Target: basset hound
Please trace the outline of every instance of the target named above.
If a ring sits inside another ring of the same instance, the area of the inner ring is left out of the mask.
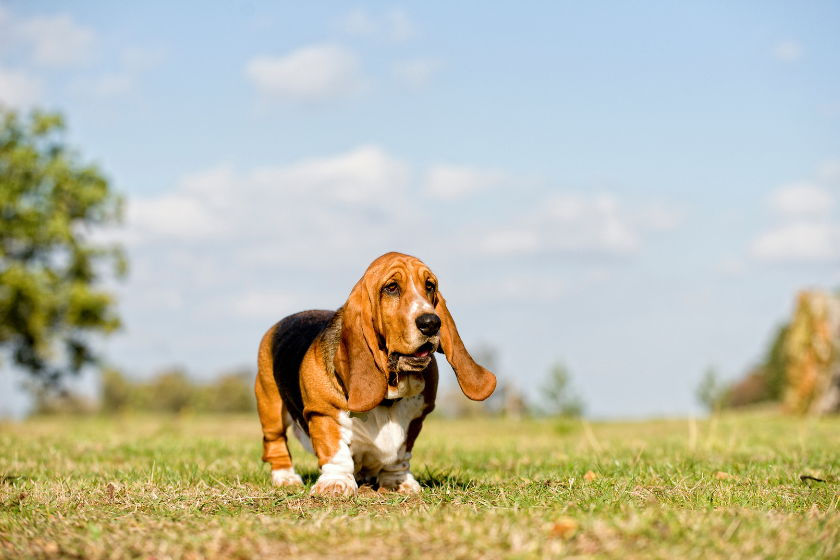
[[[421,490],[410,470],[411,452],[426,416],[434,409],[439,375],[433,352],[442,352],[452,366],[463,393],[472,400],[485,400],[496,388],[496,376],[474,362],[464,346],[440,292],[436,276],[419,259],[398,253],[389,253],[375,260],[352,290],[344,306],[337,311],[305,311],[285,318],[269,329],[260,342],[255,390],[264,438],[262,460],[271,464],[271,479],[275,485],[303,485],[301,477],[295,472],[287,444],[286,430],[290,427],[305,449],[317,455],[321,473],[312,490],[312,495],[354,495],[360,483],[376,483],[381,490],[411,494]]]

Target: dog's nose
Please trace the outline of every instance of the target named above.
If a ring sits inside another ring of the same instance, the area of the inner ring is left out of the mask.
[[[441,324],[441,320],[436,314],[430,313],[426,313],[417,317],[415,321],[417,327],[425,336],[433,336],[440,330]]]

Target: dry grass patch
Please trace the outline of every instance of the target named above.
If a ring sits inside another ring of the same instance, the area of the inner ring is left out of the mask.
[[[267,468],[260,463],[261,443],[257,417],[128,417],[116,419],[41,419],[0,426],[0,556],[11,558],[242,558],[292,556],[300,558],[536,558],[569,556],[603,558],[840,558],[840,464],[840,420],[795,420],[754,414],[728,416],[691,427],[688,422],[667,420],[637,423],[568,424],[551,420],[512,422],[490,419],[430,422],[420,438],[413,465],[424,492],[415,498],[363,492],[353,499],[324,499],[269,486]],[[305,481],[311,486],[317,476],[316,462],[296,445],[292,450]]]

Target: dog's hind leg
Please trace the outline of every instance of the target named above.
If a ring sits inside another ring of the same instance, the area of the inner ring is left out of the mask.
[[[271,350],[271,342],[274,332],[273,327],[264,336],[260,345],[258,357],[258,371],[255,387],[258,412],[262,426],[264,451],[262,460],[271,464],[271,479],[274,484],[280,486],[302,485],[303,481],[299,475],[295,473],[287,443],[287,430],[291,422],[291,418],[282,401],[273,375],[273,360]]]

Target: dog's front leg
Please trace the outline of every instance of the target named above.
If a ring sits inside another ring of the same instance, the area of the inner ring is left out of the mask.
[[[354,477],[355,470],[350,445],[353,431],[349,428],[349,418],[344,418],[348,414],[342,411],[338,413],[338,418],[325,415],[312,415],[309,421],[309,427],[313,449],[319,460],[321,474],[311,491],[312,495],[333,496],[349,496],[354,495],[358,487]],[[348,427],[342,426],[341,421],[347,419]]]
[[[378,477],[379,488],[387,491],[396,491],[402,494],[415,494],[421,492],[421,487],[414,477],[410,470],[411,451],[422,428],[425,417],[433,410],[438,382],[438,371],[434,358],[424,374],[423,407],[422,412],[411,421],[407,430],[405,443],[401,446],[396,461],[391,465],[383,467]]]
[[[378,476],[377,481],[379,485],[380,491],[395,491],[401,494],[415,494],[421,492],[421,487],[414,477],[410,470],[410,465],[411,453],[405,451],[405,444],[400,450],[398,459],[394,464],[383,467]]]

